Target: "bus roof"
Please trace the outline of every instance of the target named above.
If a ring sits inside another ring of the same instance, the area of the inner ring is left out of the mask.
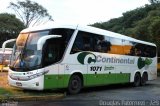
[[[138,40],[134,38],[130,37],[120,34],[106,30],[105,30],[98,28],[97,28],[90,26],[74,25],[66,25],[55,24],[51,25],[47,25],[32,27],[27,28],[21,31],[21,33],[24,33],[37,31],[50,29],[59,28],[63,28],[76,29],[87,32],[98,34],[112,37],[117,38],[124,39],[122,40],[127,40],[140,43],[149,45],[156,46],[154,43],[146,42],[147,41]]]
[[[76,29],[77,27],[77,25],[64,25],[58,24],[55,24],[51,25],[44,25],[32,27],[27,28],[21,31],[21,33],[24,33],[37,31],[50,29],[59,28],[65,28]]]

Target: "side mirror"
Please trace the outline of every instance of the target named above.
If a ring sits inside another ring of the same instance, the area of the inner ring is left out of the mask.
[[[6,41],[2,44],[2,51],[5,52],[6,44],[11,42],[15,42],[17,40],[15,39],[11,39]]]
[[[63,36],[60,35],[46,35],[42,37],[38,40],[37,45],[37,50],[42,50],[43,45],[45,44],[46,40],[53,38],[58,38]]]

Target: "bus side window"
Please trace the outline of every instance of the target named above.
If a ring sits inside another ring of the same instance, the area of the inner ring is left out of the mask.
[[[76,37],[73,45],[71,50],[71,54],[72,54],[83,51],[83,41],[82,36],[78,33]]]
[[[114,54],[124,54],[124,52],[122,44],[122,39],[121,39],[110,37],[111,47],[111,51],[110,49],[109,53]]]
[[[82,36],[84,44],[84,51],[93,51],[93,38],[91,33],[84,33]]]
[[[156,56],[156,47],[152,46],[139,43],[138,42],[135,46],[135,47],[137,50],[137,56],[146,57],[152,58]]]
[[[146,57],[152,58],[156,56],[156,47],[144,44],[134,42],[126,40],[123,40],[123,44],[124,52],[125,55],[135,56]]]
[[[152,57],[150,58],[156,57],[156,47],[152,46],[150,46],[148,45],[146,50],[148,57]]]
[[[62,44],[60,45],[57,44],[59,43],[56,43],[61,41],[57,38],[58,39],[54,38],[52,39],[47,40],[47,41],[44,47],[43,46],[44,52],[44,56],[43,57],[44,61],[43,66],[47,66],[59,61],[60,61],[61,57],[62,57],[60,52],[61,52],[62,45],[61,47]]]
[[[108,53],[110,50],[111,45],[110,41],[110,37],[108,37],[101,35],[96,35],[95,40],[95,52]]]
[[[91,33],[90,33],[79,31],[77,35],[74,43],[72,47],[71,54],[72,54],[83,51],[93,51],[93,38]]]
[[[46,66],[51,64],[54,59],[53,58],[53,53],[50,45],[52,44],[48,44],[48,41],[45,48],[44,61],[44,65]]]
[[[135,54],[135,48],[133,42],[127,40],[123,40],[123,44],[124,52],[125,55],[129,55],[134,56]]]

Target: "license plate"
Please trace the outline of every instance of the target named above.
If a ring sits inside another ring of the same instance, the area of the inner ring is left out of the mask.
[[[22,83],[18,82],[16,82],[17,87],[18,86],[22,86]]]

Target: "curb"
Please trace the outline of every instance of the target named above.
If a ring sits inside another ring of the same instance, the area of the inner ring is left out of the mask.
[[[4,97],[4,96],[0,98],[0,101],[36,101],[45,100],[43,101],[48,100],[57,100],[61,99],[65,97],[65,94],[54,94],[56,95],[51,95],[37,96],[8,96]]]

